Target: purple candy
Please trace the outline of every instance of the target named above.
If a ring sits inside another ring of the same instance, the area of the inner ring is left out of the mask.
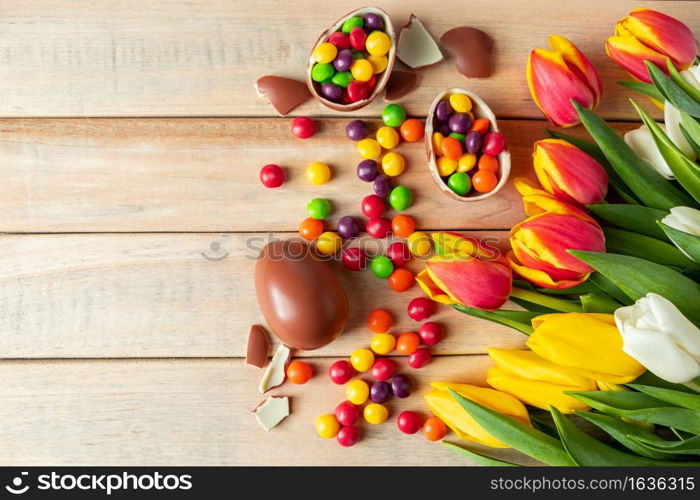
[[[362,120],[354,120],[348,123],[346,127],[346,133],[347,137],[354,141],[359,141],[367,137],[368,133],[368,127],[366,123]]]
[[[442,123],[438,126],[438,130],[443,136],[447,137],[452,132],[448,124],[449,123]]]
[[[361,230],[361,226],[358,220],[351,216],[344,216],[339,219],[337,226],[337,231],[340,236],[345,239],[350,239],[354,238],[358,236]]]
[[[439,121],[445,122],[445,121],[449,120],[451,114],[453,110],[451,106],[448,101],[440,101],[436,107],[435,111],[435,115]]]
[[[391,386],[393,394],[398,398],[407,398],[410,394],[410,382],[407,376],[402,374],[398,374],[393,377],[391,382]]]
[[[374,383],[373,383],[370,389],[370,398],[373,402],[378,403],[383,403],[387,401],[391,396],[391,386],[387,382],[379,381]]]
[[[323,97],[331,101],[340,101],[342,94],[342,89],[338,86],[331,83],[321,84],[321,93]]]
[[[482,135],[475,131],[470,131],[466,136],[465,140],[466,148],[468,153],[476,153],[480,150],[482,142]]]
[[[391,191],[393,186],[389,177],[383,174],[379,174],[374,180],[374,188],[375,194],[381,197],[387,197]]]
[[[377,161],[367,159],[360,162],[357,166],[357,175],[359,179],[366,182],[370,182],[374,181],[379,174]]]
[[[366,32],[369,33],[376,30],[384,30],[384,22],[382,18],[378,14],[372,13],[366,13],[363,18],[364,22],[363,26]]]
[[[354,60],[353,52],[349,49],[343,49],[337,53],[336,57],[333,62],[334,68],[339,72],[343,72],[349,70]]]
[[[451,131],[462,134],[466,134],[471,126],[472,121],[468,115],[460,113],[457,113],[450,117],[448,124]]]

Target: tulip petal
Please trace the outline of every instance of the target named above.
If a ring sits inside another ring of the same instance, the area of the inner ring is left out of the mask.
[[[671,208],[670,214],[664,217],[661,222],[676,230],[684,232],[700,237],[700,210],[682,206]]]
[[[541,189],[538,185],[526,178],[519,177],[512,180],[516,190],[522,195],[526,215],[531,216],[547,212],[572,215],[589,222],[595,222],[593,218],[584,211],[579,208],[564,201]]]
[[[576,390],[588,391],[597,389],[595,381],[584,376],[576,369],[555,364],[529,350],[520,350],[488,348],[487,351],[489,356],[499,368],[511,376],[531,380],[536,380],[542,382],[580,388]]]
[[[691,146],[680,128],[681,114],[679,110],[675,108],[672,104],[666,101],[664,105],[664,127],[663,127],[669,138],[675,145],[681,151],[690,159],[694,161],[697,158],[694,150]]]
[[[643,125],[637,129],[626,132],[624,136],[625,143],[643,160],[667,179],[673,179],[674,175],[658,148],[649,129]]]
[[[526,408],[518,399],[490,388],[477,386],[469,384],[440,381],[430,382],[433,389],[447,392],[448,389],[452,389],[464,397],[495,411],[512,417],[520,421],[525,424],[530,425],[530,421],[529,414]]]
[[[621,66],[631,75],[639,80],[648,83],[653,83],[645,64],[646,59],[666,71],[666,66],[667,56],[656,51],[646,46],[633,36],[614,36],[607,39],[605,46],[607,55],[614,61]]]
[[[497,248],[489,246],[484,242],[474,237],[454,232],[435,232],[431,234],[438,254],[450,254],[455,253],[465,256],[478,257],[487,260],[497,260],[500,256],[500,252]]]
[[[596,107],[602,94],[602,83],[597,71],[586,56],[571,42],[562,36],[554,35],[549,36],[549,44],[552,49],[561,53],[563,58],[571,70],[578,74],[580,78],[585,80],[592,91],[595,98],[593,108]]]
[[[626,30],[647,46],[670,57],[679,69],[683,69],[692,64],[697,55],[697,46],[695,38],[690,28],[680,21],[663,13],[646,8],[640,8],[634,10],[621,22]]]
[[[546,272],[520,265],[511,252],[508,256],[508,261],[513,271],[528,281],[540,287],[551,289],[568,289],[580,284],[588,278],[589,274],[584,275],[578,280],[560,280],[556,281],[551,278]]]
[[[453,305],[458,303],[440,289],[438,285],[435,284],[428,270],[425,269],[416,275],[415,280],[427,296],[434,301],[444,305]]]

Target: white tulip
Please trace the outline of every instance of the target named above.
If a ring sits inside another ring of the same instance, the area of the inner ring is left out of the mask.
[[[664,105],[664,120],[666,132],[669,138],[676,146],[676,147],[692,160],[696,160],[696,156],[694,151],[681,130],[680,126],[681,120],[681,114],[673,105],[666,101]]]
[[[667,179],[674,179],[674,175],[658,148],[650,131],[644,124],[640,128],[629,131],[624,135],[624,140],[633,151],[639,157]],[[663,124],[658,124],[663,129]]]
[[[657,376],[672,383],[686,383],[700,375],[700,329],[692,323],[668,300],[657,294],[649,293],[633,305],[617,309],[614,315],[616,324],[623,340],[623,351],[629,355]]]
[[[661,222],[670,227],[677,230],[700,237],[700,210],[695,209],[683,206],[679,206],[671,209],[669,215],[662,218]]]

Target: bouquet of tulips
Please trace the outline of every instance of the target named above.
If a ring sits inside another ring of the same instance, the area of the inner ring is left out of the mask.
[[[647,95],[664,110],[665,124],[657,123],[632,100],[644,125],[622,137],[594,112],[603,88],[595,68],[576,46],[561,36],[550,37],[551,50],[537,49],[530,54],[526,75],[533,98],[548,119],[563,127],[582,123],[593,141],[583,140],[552,131],[534,145],[533,164],[539,184],[520,178],[513,181],[523,200],[526,219],[511,229],[509,254],[496,256],[476,239],[453,233],[433,233],[437,254],[416,279],[428,296],[463,313],[504,324],[528,336],[525,350],[489,349],[488,353],[494,364],[487,373],[488,387],[437,381],[425,397],[431,409],[464,441],[495,447],[510,447],[549,465],[695,465],[700,451],[700,167],[700,67],[697,63],[697,44],[690,30],[676,19],[648,9],[636,9],[617,24],[615,35],[606,41],[606,52],[635,79],[621,84]],[[444,444],[484,465],[505,464],[466,447]],[[507,300],[522,307],[504,309]]]

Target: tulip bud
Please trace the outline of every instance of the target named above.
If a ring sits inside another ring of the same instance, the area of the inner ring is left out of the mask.
[[[535,49],[529,55],[526,72],[529,89],[534,101],[546,117],[559,126],[571,126],[580,122],[578,115],[570,100],[575,99],[582,107],[594,110],[597,106],[602,93],[602,85],[597,71],[581,51],[570,41],[560,36],[553,35],[548,39],[552,50],[542,49]]]
[[[670,214],[662,218],[661,222],[670,227],[677,230],[700,237],[700,210],[694,209],[689,207],[679,206],[670,209]]]
[[[597,161],[580,149],[564,140],[556,139],[545,139],[536,142],[534,147],[533,162],[536,174],[541,184],[546,191],[568,202],[583,205],[598,203],[603,200],[607,192],[608,177],[606,171]]]

